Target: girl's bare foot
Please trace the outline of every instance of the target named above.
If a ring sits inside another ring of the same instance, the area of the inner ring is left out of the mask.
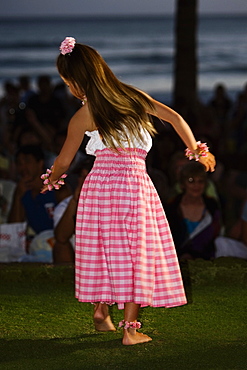
[[[134,329],[123,329],[124,333],[122,341],[123,346],[124,345],[134,345],[136,344],[148,342],[152,340],[152,338],[147,335],[138,332]]]
[[[95,329],[98,331],[103,332],[112,331],[116,331],[116,329],[114,326],[108,313],[108,307],[106,304],[98,303],[96,305],[95,303],[94,314],[94,321]]]
[[[137,329],[141,328],[141,323],[137,321],[136,320],[131,322],[124,320],[123,320],[119,322],[119,327],[123,327],[123,335],[122,344],[125,345],[135,345],[135,344],[148,342],[152,340],[152,338],[147,335],[137,332],[136,328]]]

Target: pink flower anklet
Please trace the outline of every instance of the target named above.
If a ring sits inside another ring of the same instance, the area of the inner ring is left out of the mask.
[[[133,322],[130,322],[123,320],[119,322],[119,327],[123,327],[125,329],[131,328],[132,329],[140,329],[141,327],[141,323],[137,321]]]

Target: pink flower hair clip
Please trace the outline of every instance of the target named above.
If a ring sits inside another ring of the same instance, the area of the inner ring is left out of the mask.
[[[71,37],[66,37],[62,42],[60,46],[60,51],[62,55],[70,54],[73,50],[76,42],[75,38]]]

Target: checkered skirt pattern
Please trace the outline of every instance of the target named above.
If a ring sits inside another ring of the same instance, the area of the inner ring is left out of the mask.
[[[96,159],[93,168],[84,182],[80,196],[77,213],[76,232],[76,298],[82,302],[105,302],[110,304],[117,303],[119,309],[124,308],[124,302],[133,302],[142,306],[150,306],[157,307],[161,306],[170,307],[182,305],[186,302],[179,266],[169,226],[157,193],[146,171],[145,159],[147,152],[141,149],[134,149],[120,150],[119,154],[108,148],[96,152]]]

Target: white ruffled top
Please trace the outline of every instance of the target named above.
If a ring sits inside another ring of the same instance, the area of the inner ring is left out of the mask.
[[[91,155],[95,155],[96,150],[102,150],[106,148],[106,147],[102,141],[100,136],[98,130],[93,130],[95,131],[86,131],[85,134],[91,138],[86,146],[86,150],[87,154]],[[148,132],[148,131],[142,128],[141,127],[141,132],[143,139],[143,141],[136,137],[133,140],[129,146],[128,142],[124,141],[123,142],[123,147],[126,148],[128,147],[133,148],[137,148],[145,150],[147,152],[151,149],[152,145],[152,140],[151,136]]]

